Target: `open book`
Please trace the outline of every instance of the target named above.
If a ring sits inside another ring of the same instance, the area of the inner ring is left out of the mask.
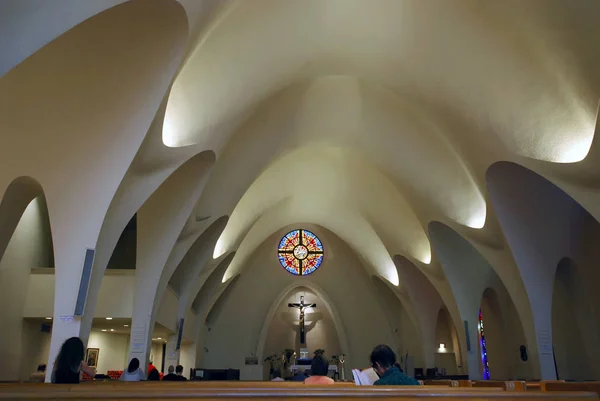
[[[379,377],[373,368],[369,368],[361,371],[358,369],[353,369],[352,371],[354,379],[356,385],[373,385],[375,381],[379,380]]]

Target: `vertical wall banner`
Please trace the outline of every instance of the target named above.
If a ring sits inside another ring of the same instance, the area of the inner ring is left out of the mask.
[[[181,318],[178,327],[178,334],[176,346],[175,350],[180,350],[182,339],[184,324],[184,320],[185,319]]]
[[[146,348],[146,343],[147,339],[146,332],[146,324],[135,324],[131,329],[131,353],[141,353],[145,352]]]
[[[74,316],[82,316],[84,312],[86,302],[90,283],[93,264],[95,253],[94,249],[87,248],[85,253],[81,278],[79,290],[75,307]]]
[[[552,355],[553,353],[553,348],[551,342],[551,334],[549,329],[542,329],[538,331],[538,341],[540,352],[540,354],[545,355]]]
[[[471,351],[471,347],[470,338],[469,328],[468,321],[465,320],[464,323],[465,333],[466,341],[466,345],[467,351]]]

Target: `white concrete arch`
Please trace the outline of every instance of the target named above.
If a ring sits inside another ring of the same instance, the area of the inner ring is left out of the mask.
[[[32,200],[39,196],[45,197],[43,189],[39,182],[32,177],[22,176],[14,179],[6,188],[2,193],[0,205],[0,260],[1,260],[12,236],[24,212]]]
[[[247,260],[255,249],[267,238],[283,226],[288,225],[292,222],[310,223],[319,225],[335,233],[344,241],[365,261],[364,266],[371,272],[379,275],[395,285],[399,285],[399,279],[389,253],[374,229],[364,217],[357,215],[340,205],[333,205],[327,208],[319,209],[312,209],[305,208],[298,204],[302,199],[297,199],[293,201],[289,200],[280,203],[259,218],[249,231],[237,250],[236,256],[223,278],[223,282],[241,272]],[[330,212],[335,208],[335,214]]]
[[[600,238],[600,225],[588,211],[559,187],[532,170],[512,162],[497,162],[490,167],[486,176],[489,194],[508,243],[513,254],[531,306],[533,322],[537,333],[549,333],[550,339],[539,338],[537,344],[541,367],[541,376],[545,379],[555,378],[554,361],[552,357],[551,341],[552,325],[551,319],[552,309],[552,294],[556,269],[559,261],[565,257],[569,257],[577,261],[582,270],[592,275],[585,282],[594,282],[594,274],[598,271],[595,267],[600,259],[597,248],[592,245]],[[593,295],[595,304],[600,303],[596,289],[587,288],[586,292]]]
[[[470,332],[466,333],[472,340],[477,338],[477,320],[483,294],[487,287],[494,287],[498,293],[506,294],[505,302],[514,303],[514,299],[509,296],[504,284],[491,265],[471,243],[451,228],[439,222],[432,222],[429,227],[430,237],[435,251],[439,258],[460,313],[460,320],[468,322]],[[521,303],[512,311],[520,313],[516,323],[527,335],[528,344],[535,344],[535,332],[531,324],[523,327],[523,318],[529,315],[522,310],[531,308],[530,303]],[[481,374],[477,367],[479,366],[479,354],[472,348],[467,354],[470,377],[479,378]],[[534,355],[532,359],[532,371],[536,371],[539,366]],[[470,280],[464,280],[467,276]]]
[[[260,361],[262,361],[265,344],[271,322],[275,315],[277,308],[290,292],[299,287],[305,287],[314,292],[323,301],[333,320],[343,353],[348,354],[350,349],[344,326],[339,317],[336,306],[332,303],[327,294],[320,286],[312,282],[306,281],[293,283],[282,290],[272,303],[264,321],[258,340],[255,354]]]

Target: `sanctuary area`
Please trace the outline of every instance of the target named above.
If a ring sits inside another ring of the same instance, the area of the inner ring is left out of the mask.
[[[0,399],[70,397],[95,385],[103,399],[236,398],[261,398],[271,390],[273,399],[414,397],[432,391],[444,399],[462,399],[472,393],[524,392],[516,398],[552,391],[585,391],[568,397],[588,397],[600,388],[600,145],[596,139],[600,93],[600,0],[0,0]],[[410,388],[381,390],[378,385],[424,384]],[[331,386],[321,392],[301,392],[305,385]],[[63,383],[65,387],[37,384],[28,381]]]

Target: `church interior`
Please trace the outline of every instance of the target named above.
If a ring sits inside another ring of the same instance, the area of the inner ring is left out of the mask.
[[[125,369],[133,357],[166,373],[168,365],[182,365],[188,379],[197,371],[235,371],[240,381],[270,381],[275,369],[287,369],[322,351],[339,378],[353,379],[351,370],[369,368],[372,348],[385,343],[395,352],[400,367],[410,376],[460,377],[472,380],[547,380],[600,381],[600,144],[595,140],[600,96],[600,2],[593,0],[93,0],[2,0],[0,8],[0,382],[26,381],[39,364],[48,364],[47,380],[62,343],[72,336],[84,340],[87,363],[109,378]]]

